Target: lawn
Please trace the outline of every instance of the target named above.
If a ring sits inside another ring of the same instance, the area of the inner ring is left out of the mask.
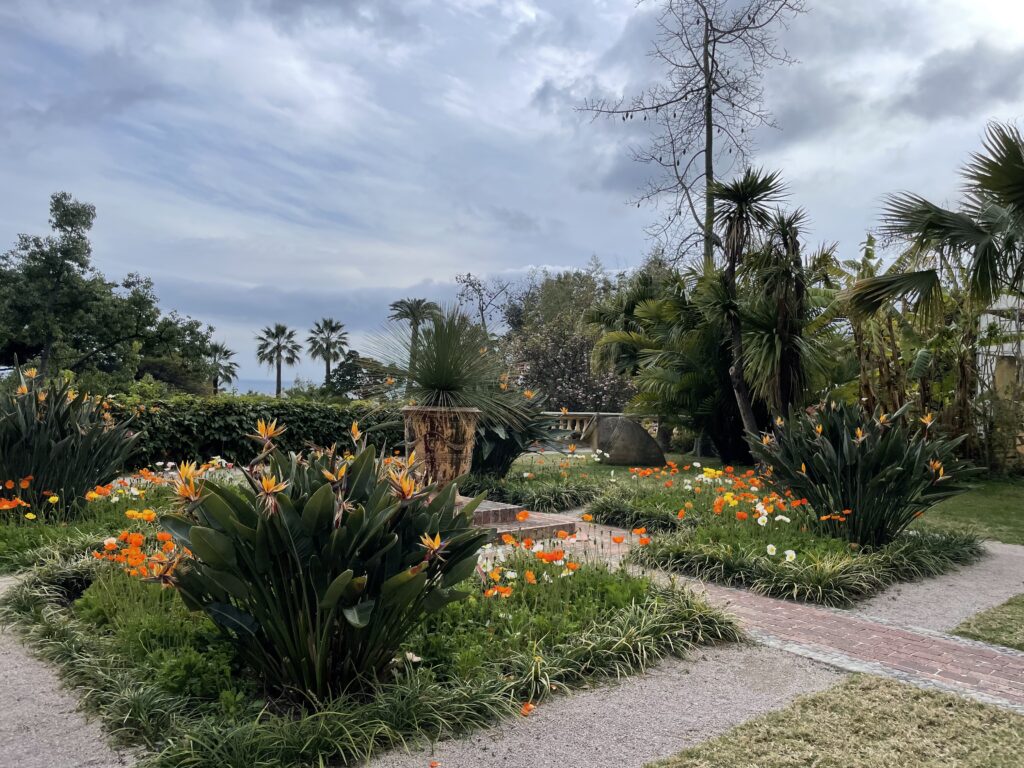
[[[981,537],[1011,544],[1024,545],[1024,481],[991,480],[979,483],[966,494],[942,502],[924,516],[914,525],[924,530],[952,531],[973,530]]]
[[[969,638],[1024,651],[1024,593],[1011,598],[1004,603],[969,618],[955,628],[954,633]]]
[[[786,708],[749,721],[715,738],[647,768],[804,768],[811,765],[823,768],[890,768],[897,765],[919,768],[1019,768],[1024,752],[1024,716],[947,694],[920,690],[908,685],[870,676],[854,675],[830,690],[800,698]]]

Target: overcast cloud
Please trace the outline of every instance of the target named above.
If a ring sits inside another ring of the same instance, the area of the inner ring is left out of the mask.
[[[628,145],[642,138],[636,123],[594,123],[572,110],[588,94],[632,92],[657,75],[648,56],[652,7],[627,0],[255,0],[228,4],[209,0],[6,0],[0,8],[0,248],[19,233],[44,231],[48,195],[61,188],[98,206],[94,260],[110,278],[135,270],[154,277],[162,304],[210,322],[239,354],[243,378],[266,377],[253,358],[253,331],[276,320],[304,328],[327,313],[347,323],[357,339],[381,325],[388,302],[409,294],[450,299],[456,272],[519,273],[540,265],[582,266],[594,253],[613,269],[635,265],[649,248],[642,231],[654,213],[625,203],[645,173],[628,159]],[[1024,3],[987,0],[808,0],[814,11],[795,21],[782,40],[799,64],[770,74],[766,92],[780,128],[759,134],[757,163],[784,170],[794,202],[808,209],[815,239],[839,241],[842,255],[853,257],[887,192],[907,188],[940,200],[956,197],[956,169],[975,147],[987,119],[1019,119],[1024,113]],[[315,377],[320,365],[306,365],[299,372]]]

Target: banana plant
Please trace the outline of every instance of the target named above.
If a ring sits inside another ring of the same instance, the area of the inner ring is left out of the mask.
[[[234,641],[242,657],[273,691],[291,693],[315,701],[369,685],[385,675],[404,639],[423,617],[469,595],[457,587],[475,572],[478,550],[494,533],[474,527],[471,515],[484,496],[457,507],[457,486],[415,488],[409,465],[396,457],[378,460],[373,447],[365,447],[350,461],[338,459],[332,450],[306,457],[280,454],[268,441],[258,459],[245,470],[250,487],[237,487],[206,481],[182,495],[192,496],[182,513],[162,516],[161,524],[187,552],[168,578],[191,610],[203,611]]]

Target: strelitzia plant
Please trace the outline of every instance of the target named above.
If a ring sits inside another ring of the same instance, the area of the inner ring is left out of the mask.
[[[954,455],[965,436],[947,439],[935,433],[933,414],[927,414],[914,424],[906,415],[909,405],[889,414],[879,410],[869,417],[858,407],[834,401],[822,405],[813,412],[776,420],[774,431],[748,440],[754,457],[765,466],[771,483],[780,494],[791,492],[795,499],[806,498],[814,514],[809,524],[822,534],[845,539],[862,546],[877,547],[889,544],[932,505],[968,490],[959,484],[977,471]]]
[[[472,526],[472,515],[482,496],[458,508],[456,485],[418,487],[412,477],[410,461],[391,456],[380,460],[354,425],[355,455],[340,456],[334,448],[311,452],[309,456],[281,453],[272,442],[283,428],[265,423],[252,437],[261,445],[257,456],[244,470],[248,487],[236,488],[193,477],[181,484],[182,512],[163,516],[159,522],[189,554],[182,558],[170,580],[190,609],[205,612],[236,644],[243,659],[261,676],[268,689],[315,701],[364,688],[385,677],[406,635],[427,615],[469,595],[457,587],[475,572],[478,550],[494,533]]]

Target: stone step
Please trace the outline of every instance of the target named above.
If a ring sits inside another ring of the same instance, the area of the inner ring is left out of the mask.
[[[528,538],[538,541],[556,539],[560,530],[571,536],[576,535],[578,522],[575,518],[556,514],[531,512],[526,520],[504,523],[497,525],[495,541],[500,541],[504,534],[510,534],[519,541]]]
[[[524,510],[524,506],[484,500],[476,509],[473,516],[475,524],[479,526],[491,526],[508,524],[517,522],[517,516]]]

